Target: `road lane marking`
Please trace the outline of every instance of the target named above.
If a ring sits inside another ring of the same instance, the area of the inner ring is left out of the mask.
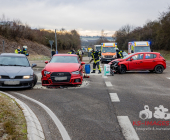
[[[130,121],[128,116],[117,116],[119,124],[122,129],[123,134],[126,140],[139,140],[139,138],[135,130]]]
[[[63,139],[64,140],[71,140],[70,135],[69,137],[68,133],[60,121],[54,113],[46,106],[40,102],[25,95],[19,94],[21,93],[13,92],[15,94],[25,98],[37,104],[43,108],[49,115],[52,119],[56,125],[58,129],[59,130],[61,135]]]
[[[106,76],[102,75],[102,78],[109,78]]]
[[[114,86],[110,83],[112,82],[105,82],[106,86],[109,87]]]
[[[111,101],[114,102],[120,102],[119,98],[117,94],[118,93],[109,93],[110,95]]]
[[[167,79],[170,79],[170,77],[167,77]]]

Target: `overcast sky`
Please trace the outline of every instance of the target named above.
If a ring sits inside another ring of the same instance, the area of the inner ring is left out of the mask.
[[[23,23],[27,23],[33,28],[40,28],[51,29],[51,30],[64,28],[68,30],[76,29],[82,35],[100,35],[101,30],[103,29],[107,35],[111,35],[117,30],[123,26],[129,24],[135,26],[143,26],[147,20],[153,20],[158,19],[159,15],[164,11],[168,11],[168,6],[170,6],[170,0],[0,0],[0,14],[11,20],[16,19],[20,19]]]

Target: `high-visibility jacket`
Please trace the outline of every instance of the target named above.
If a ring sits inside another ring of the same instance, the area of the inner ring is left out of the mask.
[[[123,58],[123,54],[121,49],[119,52],[120,59],[121,58]]]
[[[17,54],[21,54],[21,50],[20,49],[16,49],[15,52]]]
[[[99,53],[96,51],[95,51],[91,53],[92,59],[93,61],[94,59],[94,63],[96,63],[100,61],[99,58]]]

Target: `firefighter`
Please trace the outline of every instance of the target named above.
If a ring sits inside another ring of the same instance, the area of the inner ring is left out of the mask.
[[[16,54],[21,54],[22,51],[21,50],[19,45],[18,47],[15,51]]]
[[[71,51],[67,53],[69,54],[75,54],[75,51],[74,50],[69,50]]]
[[[119,54],[120,58],[123,58],[123,51],[121,50],[119,50]]]
[[[29,56],[29,54],[27,52],[27,46],[23,46],[23,49],[22,54],[26,54],[24,55]]]
[[[100,62],[99,58],[100,56],[99,52],[95,51],[92,49],[91,53],[92,52],[91,54],[92,58],[90,61],[90,64],[93,60],[94,61],[93,66],[93,71],[90,73],[95,73],[96,68],[96,64],[99,71],[98,74],[100,74],[101,73]]]

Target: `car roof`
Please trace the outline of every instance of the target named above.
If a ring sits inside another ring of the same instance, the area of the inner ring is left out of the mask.
[[[75,54],[54,54],[56,55],[52,55],[55,56],[78,56]]]
[[[20,54],[12,53],[1,53],[0,56],[13,56],[26,57],[24,54]]]
[[[156,54],[161,54],[158,52],[135,52],[137,53],[133,53],[136,54],[144,53],[147,54],[145,53]]]

